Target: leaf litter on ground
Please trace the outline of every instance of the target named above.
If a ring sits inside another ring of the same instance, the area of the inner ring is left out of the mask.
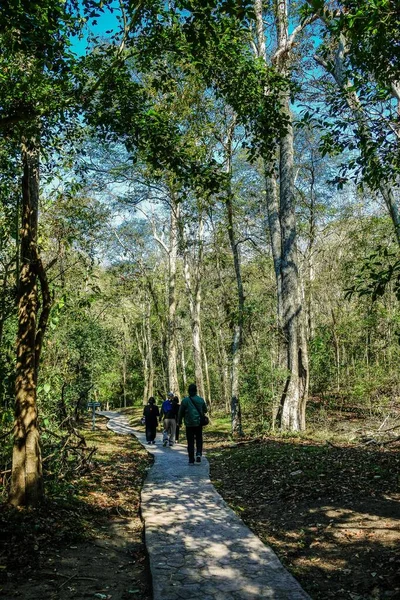
[[[212,481],[228,503],[263,541],[274,549],[284,564],[300,582],[314,600],[343,599],[357,597],[361,600],[400,598],[400,511],[399,476],[400,456],[398,448],[374,448],[345,443],[335,445],[299,438],[268,437],[255,442],[224,447],[214,445],[215,451],[209,454]]]
[[[61,482],[54,480],[44,504],[36,509],[13,509],[2,504],[0,512],[0,561],[4,568],[0,570],[0,596],[28,600],[59,600],[88,597],[121,598],[132,598],[132,589],[138,589],[142,600],[150,600],[151,594],[147,556],[143,538],[143,525],[139,515],[141,486],[152,460],[147,453],[131,436],[118,436],[107,429],[100,419],[95,432],[85,431],[86,440],[98,448],[92,469],[83,476]]]

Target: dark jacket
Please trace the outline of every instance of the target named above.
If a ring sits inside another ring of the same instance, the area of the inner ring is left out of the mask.
[[[144,407],[143,414],[146,420],[146,424],[151,425],[157,425],[158,423],[158,418],[160,415],[159,409],[157,405],[153,404],[149,404]]]
[[[184,419],[185,427],[198,427],[200,424],[200,412],[203,416],[208,410],[205,402],[203,398],[196,395],[197,396],[187,397],[183,398],[181,403],[179,412],[178,419],[180,425]]]

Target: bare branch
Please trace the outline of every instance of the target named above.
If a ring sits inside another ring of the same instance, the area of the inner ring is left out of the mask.
[[[292,33],[286,41],[284,45],[280,46],[275,53],[272,58],[272,62],[274,63],[278,62],[283,55],[289,53],[295,45],[297,36],[302,32],[304,28],[317,20],[318,16],[317,14],[311,15],[295,28]]]

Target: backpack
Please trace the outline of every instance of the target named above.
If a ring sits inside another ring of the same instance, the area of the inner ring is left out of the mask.
[[[169,400],[165,400],[162,406],[163,411],[166,418],[169,418],[171,411],[173,411],[174,407],[173,402],[168,399]]]

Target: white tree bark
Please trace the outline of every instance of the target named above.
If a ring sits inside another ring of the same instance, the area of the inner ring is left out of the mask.
[[[228,233],[233,259],[236,279],[237,291],[237,312],[234,316],[232,324],[233,334],[231,349],[230,364],[231,420],[231,428],[233,436],[243,436],[240,401],[239,396],[239,373],[241,354],[243,336],[244,314],[244,293],[241,272],[241,264],[238,244],[235,233],[235,228],[233,216],[233,208],[231,183],[232,171],[232,140],[235,124],[234,120],[228,132],[225,146],[226,158],[226,170],[229,180],[225,201],[228,225]]]
[[[206,390],[204,398],[205,398],[209,411],[210,414],[212,414],[212,401],[211,394],[210,379],[209,374],[208,359],[204,343],[202,347],[203,354],[203,358],[204,370],[206,385]]]
[[[204,234],[204,225],[202,216],[200,216],[198,226],[195,255],[192,261],[189,253],[189,240],[185,238],[184,243],[185,248],[184,253],[184,271],[185,281],[189,304],[191,318],[193,357],[194,362],[196,383],[198,390],[200,396],[204,397],[205,392],[204,385],[204,379],[202,363],[201,317],[202,296],[201,293],[201,276],[203,256],[204,242],[203,238]]]
[[[168,386],[170,391],[179,396],[180,394],[177,367],[177,351],[176,328],[176,314],[177,302],[176,291],[177,269],[178,237],[179,218],[180,208],[176,195],[172,191],[171,196],[170,231],[169,248],[169,295],[168,318]]]
[[[308,359],[297,252],[293,162],[293,131],[289,92],[282,92],[281,99],[282,114],[287,120],[286,130],[281,134],[280,139],[276,141],[277,149],[276,155],[268,158],[265,162],[268,221],[277,287],[278,324],[282,328],[285,351],[287,377],[281,400],[278,420],[281,430],[299,431],[305,428],[305,410],[308,392]],[[288,29],[288,6],[286,0],[277,0],[275,7],[275,17],[277,37],[277,49],[272,59],[276,67],[282,75],[287,76],[291,49],[295,42],[295,37],[302,27],[295,28],[290,36]],[[257,32],[258,55],[267,62],[263,21],[263,7],[262,0],[255,0],[255,9]],[[276,175],[279,169],[279,179]]]

